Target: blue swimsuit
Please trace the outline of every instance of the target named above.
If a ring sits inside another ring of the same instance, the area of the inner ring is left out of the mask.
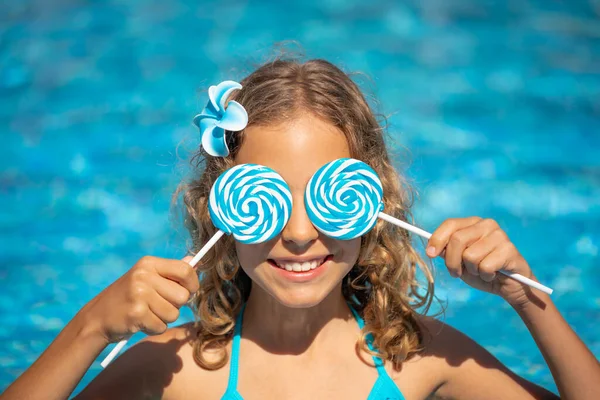
[[[244,302],[240,311],[235,324],[230,365],[230,370],[227,390],[222,397],[222,400],[244,400],[237,390],[238,372],[239,354],[241,333],[242,319],[245,306]],[[373,357],[374,362],[378,373],[378,377],[367,399],[368,400],[406,400],[395,383],[388,375],[380,358]],[[364,321],[350,305],[350,308],[360,328],[364,328]],[[371,343],[367,341],[370,349],[373,350]]]

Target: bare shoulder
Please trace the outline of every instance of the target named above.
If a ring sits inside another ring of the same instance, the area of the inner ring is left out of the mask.
[[[425,329],[424,340],[424,349],[421,357],[428,359],[440,378],[440,384],[435,394],[442,398],[477,398],[502,399],[506,398],[533,399],[556,399],[557,396],[543,388],[521,377],[510,370],[488,351],[464,333],[437,319],[429,317],[421,317],[420,322]]]
[[[148,336],[141,340],[118,357],[91,382],[75,399],[153,399],[219,398],[212,395],[211,390],[223,394],[226,384],[228,372],[227,368],[211,371],[200,367],[194,359],[193,345],[197,338],[197,329],[192,322],[170,328],[160,335]]]
[[[423,332],[423,341],[421,350],[402,363],[401,368],[397,369],[390,365],[388,367],[388,372],[405,396],[407,398],[434,398],[440,387],[444,385],[448,378],[449,369],[446,357],[442,353],[452,347],[446,345],[451,339],[447,336],[443,335],[452,328],[439,321],[429,317],[420,316],[418,322]]]

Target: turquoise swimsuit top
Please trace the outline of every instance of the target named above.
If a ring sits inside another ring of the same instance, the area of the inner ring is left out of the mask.
[[[245,307],[245,302],[240,311],[235,324],[230,364],[230,370],[227,390],[222,397],[222,400],[244,400],[237,390],[239,354],[242,320]],[[384,368],[384,364],[381,359],[377,357],[373,357],[374,362],[378,373],[378,377],[367,399],[368,400],[406,400],[395,383],[389,376]],[[361,330],[364,326],[364,321],[350,305],[350,308]],[[373,350],[370,334],[367,339],[367,344],[371,350]]]

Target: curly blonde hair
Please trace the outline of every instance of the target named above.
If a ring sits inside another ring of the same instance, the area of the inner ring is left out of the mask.
[[[398,175],[391,162],[384,141],[384,131],[357,85],[347,74],[328,61],[317,59],[302,62],[297,59],[279,57],[261,66],[240,82],[244,88],[233,93],[228,100],[235,100],[244,106],[249,116],[248,126],[265,126],[291,120],[301,113],[309,112],[331,123],[344,133],[349,145],[351,157],[367,162],[378,174],[383,184],[385,212],[412,223],[411,208],[415,193],[405,178]],[[433,278],[430,268],[413,247],[409,232],[380,220],[370,232],[362,238],[359,259],[343,281],[342,290],[345,297],[364,318],[365,326],[357,345],[365,351],[392,362],[396,367],[422,349],[424,328],[418,322],[419,311],[426,314],[433,299]],[[190,305],[196,317],[197,338],[193,341],[194,357],[198,365],[207,369],[218,369],[227,363],[228,357],[226,346],[233,333],[236,315],[251,291],[251,280],[239,266],[232,237],[226,236],[217,243],[197,266],[201,286]],[[228,157],[209,157],[201,148],[192,159],[192,165],[202,175],[179,186],[176,195],[183,193],[185,224],[191,234],[192,246],[191,251],[195,253],[216,231],[210,219],[207,206],[211,187],[220,174],[235,164],[234,159],[243,141],[244,131],[226,136],[230,153]],[[426,284],[421,286],[416,276],[418,267],[425,273]],[[367,334],[371,334],[376,353],[369,351],[367,344]],[[218,357],[209,361],[205,356],[207,350],[217,350]]]

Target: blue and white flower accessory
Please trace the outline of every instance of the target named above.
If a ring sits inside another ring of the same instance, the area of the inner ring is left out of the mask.
[[[208,92],[209,96],[209,100],[202,112],[194,117],[193,122],[200,130],[202,146],[210,156],[221,157],[225,157],[230,153],[226,142],[225,131],[241,131],[247,126],[248,120],[248,116],[244,107],[236,101],[232,100],[224,107],[228,97],[235,90],[241,89],[242,85],[234,81],[228,80],[222,82],[215,86],[210,86]]]

